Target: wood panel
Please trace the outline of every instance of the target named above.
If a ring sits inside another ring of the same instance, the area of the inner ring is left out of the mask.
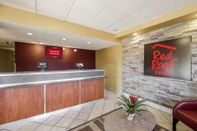
[[[44,113],[44,90],[43,86],[32,86],[30,87],[12,88],[5,89],[1,89],[0,92],[0,124],[2,124],[13,121],[29,117],[37,115]]]
[[[104,79],[95,79],[93,80],[85,80],[81,82],[81,103],[89,102],[95,100],[100,99],[104,97]]]
[[[72,106],[80,104],[79,103],[79,82],[66,82],[68,83],[55,84],[47,85],[46,88],[46,112],[48,112],[56,110],[61,109]]]

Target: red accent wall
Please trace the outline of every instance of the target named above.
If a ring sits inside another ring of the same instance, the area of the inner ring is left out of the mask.
[[[45,70],[61,70],[76,69],[75,64],[78,63],[83,63],[84,65],[84,69],[95,69],[95,51],[93,50],[91,50],[77,49],[77,53],[76,51],[75,53],[73,48],[65,48],[65,50],[63,50],[63,53],[62,58],[46,58],[45,55],[45,51],[46,45],[33,44],[17,42],[15,44],[15,54],[16,70],[17,72],[22,71],[39,71],[39,69],[37,69],[37,63],[40,62],[47,62],[48,64],[48,68]]]

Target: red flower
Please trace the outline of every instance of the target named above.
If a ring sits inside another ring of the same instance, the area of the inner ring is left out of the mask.
[[[131,101],[134,103],[137,99],[137,97],[135,96],[130,96]]]

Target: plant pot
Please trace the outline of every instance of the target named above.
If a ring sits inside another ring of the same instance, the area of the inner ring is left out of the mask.
[[[133,121],[134,117],[135,114],[128,114],[126,111],[126,119],[130,121]]]

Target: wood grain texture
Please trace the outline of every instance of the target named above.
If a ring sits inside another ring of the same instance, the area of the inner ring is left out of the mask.
[[[79,82],[66,82],[68,83],[55,84],[47,85],[46,88],[46,112],[48,112],[56,110],[61,109],[72,106],[80,104],[79,103]]]
[[[102,77],[102,79],[86,80],[82,81],[81,84],[81,103],[89,102],[95,100],[99,99],[104,98],[104,80]]]
[[[0,90],[0,124],[2,124],[13,121],[18,120],[29,117],[37,115],[44,113],[44,90],[43,86],[32,86],[30,87],[12,88],[4,89]]]

